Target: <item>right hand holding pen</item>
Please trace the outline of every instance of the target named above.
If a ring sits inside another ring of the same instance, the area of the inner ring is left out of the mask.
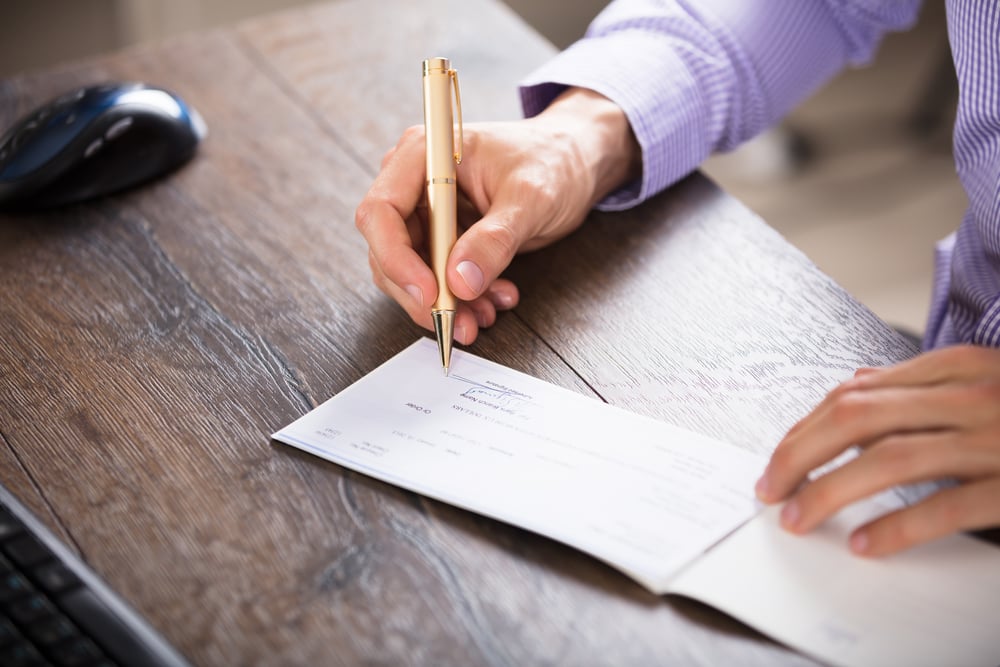
[[[455,339],[464,345],[474,342],[480,328],[494,324],[497,311],[515,308],[520,296],[514,283],[500,277],[517,252],[538,249],[576,230],[595,203],[638,172],[639,151],[623,113],[614,103],[591,91],[570,88],[538,117],[521,121],[464,125],[463,163],[457,168],[460,193],[459,224],[468,228],[459,237],[450,256],[447,269],[449,287],[460,301],[455,324]],[[376,286],[401,305],[417,324],[432,330],[430,309],[438,288],[427,262],[424,153],[423,127],[408,128],[396,146],[385,155],[380,172],[356,211],[356,225],[369,244],[369,261]]]

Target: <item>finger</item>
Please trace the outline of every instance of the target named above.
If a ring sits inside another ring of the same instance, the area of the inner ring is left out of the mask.
[[[393,146],[386,151],[383,155],[382,159],[380,163],[380,170],[385,168],[389,163],[393,157],[397,150],[397,146]]]
[[[783,439],[785,440],[806,426],[812,421],[823,415],[830,404],[838,399],[842,394],[857,389],[856,375],[844,381],[829,392],[820,403],[815,406],[812,411],[804,417],[798,420],[788,431]]]
[[[494,305],[487,297],[483,296],[467,303],[475,316],[477,327],[484,328],[494,325],[496,318],[496,310]]]
[[[470,345],[474,342],[478,335],[479,327],[476,314],[469,304],[464,302],[458,304],[456,314],[454,328],[454,340],[463,345]]]
[[[1000,350],[978,346],[965,345],[944,348],[919,355],[914,358],[891,367],[887,367],[876,373],[865,374],[857,378],[860,387],[911,386],[938,384],[954,380],[976,380],[989,376],[996,377],[1000,372]]]
[[[422,302],[412,296],[407,291],[376,273],[377,269],[374,260],[370,259],[376,284],[382,291],[401,305],[412,320],[418,325],[433,332],[434,328],[430,308],[422,305]],[[470,305],[461,301],[457,306],[453,336],[455,341],[463,345],[469,345],[474,342],[478,334],[479,327],[477,314]]]
[[[471,310],[475,316],[476,322],[479,328],[491,327],[495,323],[498,310],[510,310],[517,302],[517,288],[509,281],[500,279],[490,286],[482,296],[469,302],[464,302]]]
[[[460,299],[471,300],[481,295],[487,287],[494,283],[502,271],[507,268],[520,246],[532,231],[524,220],[518,220],[515,210],[507,209],[492,210],[458,238],[450,256],[448,270],[448,280],[454,294]]]
[[[802,427],[779,443],[757,487],[758,495],[762,501],[770,503],[784,498],[804,480],[810,471],[831,460],[852,445],[871,442],[895,432],[947,429],[957,426],[973,410],[984,410],[982,406],[967,405],[969,392],[966,388],[930,387],[926,388],[895,388],[837,391],[833,399],[821,405]]]
[[[414,322],[423,328],[433,330],[433,324],[429,307],[423,306],[427,302],[426,295],[420,292],[419,288],[413,285],[409,285],[405,288],[399,286],[385,276],[371,251],[369,251],[369,264],[375,285],[385,294],[400,304]]]
[[[938,432],[896,435],[884,439],[863,452],[857,458],[805,485],[786,502],[781,513],[781,523],[786,529],[796,533],[808,532],[848,504],[895,486],[952,477],[969,479],[989,475],[1000,475],[1000,453],[991,448],[977,446],[978,434],[969,434],[959,431]]]
[[[404,220],[411,215],[424,196],[425,172],[423,130],[418,126],[413,126],[405,132],[396,147],[386,154],[382,167],[366,196],[364,202],[379,203],[394,209],[399,220]]]
[[[434,331],[434,327],[430,308],[423,305],[427,301],[418,294],[413,294],[408,290],[400,287],[382,275],[370,252],[369,259],[375,284],[387,295],[401,305],[412,320],[418,325],[428,330]],[[460,344],[467,345],[473,343],[478,334],[477,314],[466,304],[461,302],[457,306],[454,328],[454,340]]]
[[[496,279],[487,290],[485,295],[493,304],[496,310],[500,311],[513,309],[519,303],[519,290],[513,282],[505,279]]]
[[[406,219],[406,228],[414,249],[425,263],[429,265],[429,249],[426,242],[427,238],[427,225],[418,208],[417,211]]]
[[[850,548],[857,554],[867,556],[883,556],[960,531],[967,531],[1000,526],[1000,478],[993,477],[942,490],[914,505],[888,514],[855,530],[849,539]]]
[[[425,170],[422,129],[412,128],[406,132],[394,151],[387,155],[385,164],[369,191],[358,207],[355,218],[356,226],[366,240],[381,274],[388,280],[412,293],[419,291],[429,304],[435,298],[437,290],[431,270],[421,258],[411,234],[412,228],[407,225],[423,195]]]
[[[476,206],[461,188],[459,188],[457,202],[457,218],[460,230],[464,230],[470,227],[481,218],[483,213]]]
[[[832,390],[812,412],[790,428],[787,436],[798,430],[812,418],[819,414],[842,394],[848,391],[893,386],[911,386],[937,384],[950,379],[958,379],[962,376],[973,376],[984,375],[990,365],[1000,373],[1000,355],[994,350],[969,346],[959,346],[923,354],[908,361],[894,366],[880,367],[863,367],[856,370],[853,377]],[[960,367],[961,373],[949,374]]]

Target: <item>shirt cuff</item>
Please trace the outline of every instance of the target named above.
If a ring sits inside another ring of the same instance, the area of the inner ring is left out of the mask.
[[[569,86],[594,90],[615,102],[626,114],[640,148],[643,168],[641,178],[613,192],[596,206],[601,210],[623,210],[636,205],[690,173],[709,154],[708,134],[699,110],[704,106],[695,81],[684,64],[666,41],[640,31],[622,31],[577,42],[522,81],[520,91],[523,109],[527,117],[537,115]]]

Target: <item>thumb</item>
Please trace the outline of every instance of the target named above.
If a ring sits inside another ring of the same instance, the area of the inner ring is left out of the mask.
[[[450,255],[447,272],[449,286],[456,297],[469,302],[481,295],[500,275],[509,265],[516,253],[531,234],[531,227],[516,210],[521,207],[494,207],[457,239]]]

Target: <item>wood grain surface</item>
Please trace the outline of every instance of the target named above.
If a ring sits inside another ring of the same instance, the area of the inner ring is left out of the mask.
[[[269,440],[268,435],[345,387],[424,334],[370,284],[365,245],[353,228],[353,214],[383,155],[406,127],[421,121],[419,62],[430,55],[447,55],[459,69],[467,120],[517,117],[516,81],[554,51],[495,0],[344,2],[315,6],[0,82],[0,126],[71,86],[118,79],[139,79],[176,90],[204,115],[211,132],[193,162],[168,178],[117,196],[40,214],[0,217],[0,473],[4,482],[78,547],[86,561],[196,665],[812,664],[714,610],[686,599],[654,597],[621,574],[563,545],[372,480]],[[763,452],[830,387],[859,365],[888,363],[915,351],[743,207],[699,176],[627,214],[593,215],[581,231],[555,247],[519,258],[510,272],[523,288],[524,302],[481,336],[470,351],[585,394]]]

